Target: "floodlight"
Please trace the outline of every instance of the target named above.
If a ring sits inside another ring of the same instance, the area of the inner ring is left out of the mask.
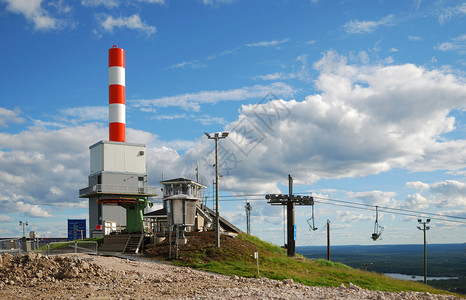
[[[229,132],[222,132],[222,138],[226,138],[229,134]]]
[[[209,133],[205,132],[204,133],[210,140],[211,137]]]
[[[419,226],[416,227],[420,230],[424,230]]]
[[[422,223],[422,219],[418,219],[418,222],[421,223]]]
[[[428,222],[426,223],[428,223],[432,220],[430,219],[425,220]]]

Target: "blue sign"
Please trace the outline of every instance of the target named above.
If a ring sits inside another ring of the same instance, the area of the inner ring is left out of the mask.
[[[297,226],[295,223],[294,228],[294,240],[298,239],[297,238]]]
[[[86,219],[68,219],[68,240],[86,239]]]

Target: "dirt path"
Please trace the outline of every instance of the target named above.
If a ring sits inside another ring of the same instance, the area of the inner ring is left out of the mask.
[[[3,254],[0,258],[0,299],[126,299],[289,299],[381,299],[459,299],[455,297],[412,292],[390,293],[364,290],[351,284],[347,287],[332,288],[310,287],[295,283],[291,280],[278,281],[266,279],[258,279],[233,277],[207,273],[187,268],[177,267],[158,263],[134,261],[113,257],[81,255],[61,256],[47,258],[43,256],[31,254],[15,257]]]

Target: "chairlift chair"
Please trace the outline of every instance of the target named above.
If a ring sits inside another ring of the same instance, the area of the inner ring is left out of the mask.
[[[378,222],[378,206],[376,206],[376,218],[374,226],[374,232],[371,237],[373,241],[375,241],[379,239],[381,239],[381,235],[384,229],[384,227],[379,225]]]
[[[308,219],[307,222],[309,224],[310,228],[310,230],[314,231],[318,229],[319,228],[315,227],[315,222],[314,209],[314,205],[312,205],[312,213],[311,218]]]

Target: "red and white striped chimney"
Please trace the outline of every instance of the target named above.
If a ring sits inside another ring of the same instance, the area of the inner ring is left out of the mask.
[[[123,49],[119,48],[115,45],[109,49],[109,141],[124,142],[126,141],[125,130],[126,123],[125,112],[125,53]]]

